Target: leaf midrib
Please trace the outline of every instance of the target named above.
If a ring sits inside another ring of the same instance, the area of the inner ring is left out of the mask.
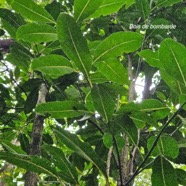
[[[100,8],[102,8],[108,6],[113,6],[114,5],[123,3],[123,1],[120,2],[110,3],[103,5],[100,6]]]
[[[180,72],[182,78],[185,86],[186,86],[186,80],[182,71],[179,63],[177,59],[173,50],[172,50],[171,46],[170,46],[167,44],[170,49],[172,54],[174,58],[178,68]]]
[[[42,167],[39,165],[30,161],[28,161],[24,159],[21,157],[13,157],[13,159],[15,159],[16,161],[16,159],[20,161],[27,162],[25,163],[31,164],[41,169],[42,170],[46,171],[47,173],[48,171],[48,174],[53,176],[54,177],[58,177],[56,175],[51,172],[47,169],[46,169],[43,167]]]
[[[68,22],[67,23],[68,30],[70,37],[71,40],[77,55],[82,67],[83,67],[83,69],[85,73],[87,78],[89,79],[89,76],[87,71],[85,67],[81,57],[79,53],[79,51],[78,51],[73,38],[72,35],[71,30],[70,30]]]
[[[87,2],[80,13],[77,19],[76,18],[76,22],[78,22],[81,16],[86,8],[90,2],[92,0],[88,0]]]
[[[120,46],[124,45],[125,44],[129,44],[127,43],[138,41],[136,40],[129,40],[131,41],[126,41],[117,45],[116,45],[111,48],[107,50],[97,57],[94,61],[95,62],[101,58],[103,56],[109,52]],[[101,42],[100,46],[102,44]],[[99,48],[99,45],[98,46]]]
[[[63,136],[68,142],[70,142],[70,144],[76,148],[78,150],[79,150],[80,155],[83,155],[84,158],[91,162],[100,170],[101,170],[97,165],[92,159],[92,158],[89,157],[78,145],[71,140],[68,139],[70,138],[66,137],[66,134],[65,136],[62,132],[61,134],[58,130],[55,130],[58,134]],[[77,150],[76,153],[78,153]]]
[[[33,13],[49,21],[50,22],[55,23],[55,21],[53,21],[53,20],[46,17],[40,14],[39,14],[31,9],[26,7],[26,6],[23,5],[17,2],[14,2],[14,3],[19,5]]]
[[[121,77],[109,64],[105,62],[102,63],[106,64],[106,67],[107,65],[110,70],[111,68],[111,70],[118,78],[122,78]]]

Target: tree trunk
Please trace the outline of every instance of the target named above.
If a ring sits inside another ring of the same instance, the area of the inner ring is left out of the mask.
[[[29,151],[29,155],[40,155],[41,146],[42,140],[42,135],[44,119],[44,116],[42,116],[38,114],[36,114],[34,120],[33,127],[32,131],[31,140]],[[38,181],[38,177],[37,174],[29,171],[27,171],[25,175],[25,186],[37,186]],[[46,87],[45,84],[42,84],[40,88],[39,95],[38,94],[38,99],[37,103],[43,103],[45,102],[45,98],[48,92]]]
[[[10,45],[14,42],[13,39],[3,39],[5,40],[0,40],[0,51],[2,51],[4,53],[8,53],[10,48]]]

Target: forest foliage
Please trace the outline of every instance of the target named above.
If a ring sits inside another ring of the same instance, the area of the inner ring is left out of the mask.
[[[186,42],[186,3],[181,0],[58,0],[51,1],[16,0],[0,1],[0,55],[0,169],[0,181],[5,185],[15,185],[19,184],[32,185],[73,185],[90,186],[103,185],[112,186],[145,185],[147,175],[147,185],[158,186],[169,186],[186,185],[186,130],[185,126],[186,122],[186,50],[185,46]]]

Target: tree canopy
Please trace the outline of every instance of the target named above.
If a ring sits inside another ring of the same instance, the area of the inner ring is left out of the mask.
[[[186,47],[186,12],[185,1],[178,0],[29,0],[0,0],[0,185],[18,185],[33,186],[37,185],[112,186],[127,186],[134,185],[171,186],[186,185],[186,126]]]

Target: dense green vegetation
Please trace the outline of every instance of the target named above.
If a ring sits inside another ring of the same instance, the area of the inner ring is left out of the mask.
[[[55,0],[46,0],[0,0],[0,145],[0,184],[9,186],[18,185],[32,186],[37,185],[121,186],[138,185],[169,186],[186,185],[186,141],[185,137],[186,97],[186,11],[185,2],[181,0]]]

